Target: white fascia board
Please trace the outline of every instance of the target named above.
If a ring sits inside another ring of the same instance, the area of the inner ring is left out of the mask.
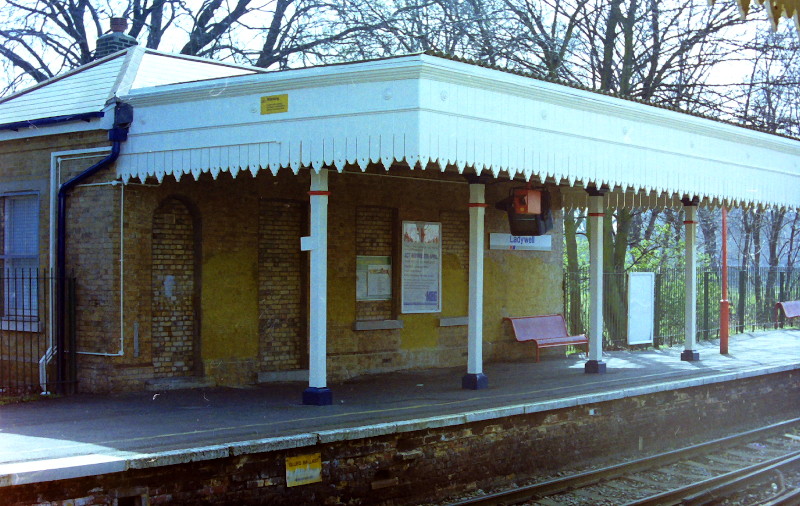
[[[426,64],[421,76],[437,81],[454,83],[503,94],[514,95],[568,108],[596,112],[600,114],[636,120],[684,130],[693,133],[719,137],[740,142],[744,141],[752,145],[763,145],[772,149],[785,149],[794,150],[800,141],[771,134],[674,110],[578,88],[457,61],[420,54],[420,59]]]
[[[717,137],[739,143],[743,142],[753,146],[762,146],[772,150],[785,150],[793,154],[797,152],[800,141],[677,111],[577,88],[460,62],[424,55],[420,55],[426,65],[420,76],[436,81],[461,85],[498,94],[516,96],[572,110],[582,110],[616,118],[620,120],[630,120],[640,124],[652,124],[661,127],[672,128],[700,135]],[[569,132],[572,128],[551,121],[551,129]]]
[[[420,54],[406,57],[402,57],[358,63],[315,67],[268,72],[255,75],[236,76],[189,83],[181,83],[133,90],[122,98],[134,106],[162,104],[200,100],[210,97],[227,97],[256,94],[268,94],[304,88],[327,87],[342,84],[354,84],[381,81],[419,78]]]
[[[149,93],[145,97],[132,93],[134,109],[134,121],[117,170],[122,178],[173,175],[177,177],[190,173],[196,177],[202,172],[209,172],[215,177],[221,171],[237,172],[247,168],[254,173],[264,167],[276,172],[279,167],[290,167],[296,171],[302,166],[334,165],[341,170],[347,164],[355,164],[365,169],[370,162],[381,163],[388,167],[394,160],[402,160],[412,142],[418,119],[418,88],[414,79],[391,80],[389,75],[378,70],[383,79],[354,80],[352,76],[320,81],[312,72],[303,79],[293,79],[292,87],[283,82],[277,90],[272,82],[256,87],[249,83],[233,92],[211,93],[207,86],[188,86],[187,95],[174,96],[178,89],[169,90],[170,100],[162,100],[159,94]],[[288,112],[261,115],[260,97],[277,93],[288,94]]]

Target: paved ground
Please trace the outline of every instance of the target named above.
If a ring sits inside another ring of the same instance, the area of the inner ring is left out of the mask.
[[[361,431],[391,432],[401,426],[418,428],[456,424],[462,421],[537,411],[786,370],[800,368],[800,330],[786,330],[733,336],[729,355],[719,355],[717,342],[704,343],[699,347],[701,362],[680,362],[680,348],[654,351],[607,353],[604,357],[609,369],[605,375],[588,375],[583,372],[584,360],[576,356],[563,359],[490,364],[485,369],[491,387],[480,391],[461,390],[460,381],[464,368],[428,370],[373,376],[331,386],[335,405],[322,407],[300,405],[299,399],[305,384],[277,384],[246,388],[218,388],[106,396],[82,395],[0,407],[0,486],[21,480],[8,477],[24,471],[37,472],[81,462],[125,462],[155,455],[188,455],[217,447],[226,456],[236,442],[287,441],[293,438],[355,437]]]

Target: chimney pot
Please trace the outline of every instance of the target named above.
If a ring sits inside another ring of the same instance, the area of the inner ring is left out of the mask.
[[[127,20],[124,18],[111,18],[110,22],[111,32],[104,34],[98,38],[93,60],[96,60],[138,44],[135,38],[129,35],[124,33],[127,28]]]
[[[127,21],[125,18],[113,17],[110,21],[110,27],[112,32],[123,33],[127,28]]]

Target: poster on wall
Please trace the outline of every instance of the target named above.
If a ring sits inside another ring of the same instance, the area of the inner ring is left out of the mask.
[[[441,311],[441,224],[432,222],[403,221],[402,226],[402,240],[401,297],[402,301],[401,308],[401,313],[432,313]]]
[[[391,257],[385,256],[357,256],[356,281],[356,300],[363,301],[391,300],[392,295],[391,262]]]

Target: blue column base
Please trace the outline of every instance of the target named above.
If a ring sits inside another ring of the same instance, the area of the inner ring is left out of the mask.
[[[681,361],[698,361],[700,360],[698,351],[690,350],[684,350],[681,354]]]
[[[585,364],[585,373],[590,374],[606,374],[606,363],[601,361],[593,360],[588,360]]]
[[[320,406],[332,404],[332,393],[330,389],[326,387],[309,387],[302,393],[302,403],[305,405],[315,405]]]
[[[488,388],[488,378],[485,374],[481,373],[468,373],[462,377],[462,389],[478,390]]]

